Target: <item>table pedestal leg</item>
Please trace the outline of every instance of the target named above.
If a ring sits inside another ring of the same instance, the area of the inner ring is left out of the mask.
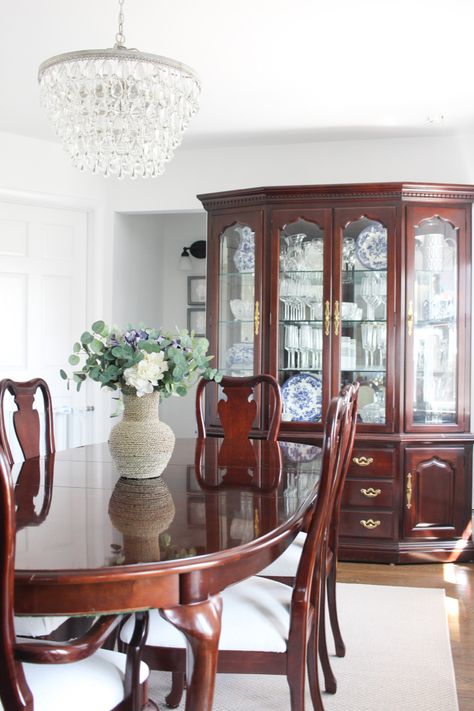
[[[170,609],[160,610],[160,614],[184,634],[187,641],[187,678],[186,711],[211,711],[214,693],[218,648],[221,624],[222,602],[221,598],[214,596],[205,601],[181,606]]]

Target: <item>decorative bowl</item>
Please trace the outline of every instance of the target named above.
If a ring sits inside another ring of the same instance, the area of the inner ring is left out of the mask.
[[[239,299],[234,299],[230,301],[230,308],[233,315],[235,319],[243,321],[249,321],[253,319],[253,302]]]

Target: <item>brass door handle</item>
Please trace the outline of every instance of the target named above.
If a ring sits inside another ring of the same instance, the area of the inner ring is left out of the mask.
[[[373,519],[370,519],[366,520],[360,520],[360,524],[365,528],[369,530],[372,530],[376,528],[381,524],[380,520],[378,520],[374,521]]]
[[[339,335],[340,321],[341,320],[340,315],[340,306],[339,301],[336,300],[334,306],[334,335],[337,336]]]
[[[381,494],[381,489],[375,489],[371,487],[367,488],[363,488],[359,490],[361,493],[368,498],[374,498]]]
[[[330,302],[327,300],[325,303],[324,325],[324,331],[326,336],[330,336],[330,320],[331,316],[330,309]]]
[[[412,491],[412,474],[408,473],[407,477],[406,490],[406,507],[408,510],[411,509]]]
[[[257,337],[259,333],[260,321],[260,316],[259,301],[255,301],[254,322],[254,328],[255,334]]]
[[[407,320],[407,324],[408,336],[413,336],[414,316],[413,305],[413,301],[410,300],[408,305]]]
[[[374,459],[371,457],[360,456],[362,457],[354,457],[352,461],[359,466],[364,467],[368,466],[373,463]]]

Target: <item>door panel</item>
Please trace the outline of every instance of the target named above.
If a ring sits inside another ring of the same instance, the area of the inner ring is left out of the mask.
[[[448,539],[462,536],[468,523],[463,514],[466,510],[465,493],[465,447],[419,447],[411,447],[406,449],[405,458],[404,532],[405,538],[431,538]]]
[[[25,380],[35,377],[43,377],[50,387],[55,415],[58,448],[85,443],[88,439],[87,422],[80,427],[77,422],[91,418],[87,413],[85,388],[78,394],[75,388],[68,389],[59,375],[60,368],[65,368],[74,343],[87,326],[86,318],[87,214],[83,212],[0,202],[0,300],[5,307],[0,310],[0,378],[9,377],[16,380]]]

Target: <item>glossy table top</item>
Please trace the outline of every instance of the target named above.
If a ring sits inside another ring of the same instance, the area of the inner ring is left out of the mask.
[[[23,589],[42,578],[44,585],[60,577],[70,582],[79,576],[115,575],[117,579],[128,571],[185,571],[214,565],[228,556],[237,554],[245,557],[245,551],[297,532],[316,495],[320,466],[320,449],[314,446],[289,443],[274,443],[258,440],[248,441],[248,448],[235,448],[218,438],[177,440],[172,457],[161,477],[138,480],[118,478],[107,444],[87,446],[56,453],[51,459],[38,459],[15,465],[13,473],[17,506],[16,570]],[[45,602],[33,605],[35,613],[45,607]],[[23,613],[30,611],[31,602],[25,602]],[[21,610],[21,595],[17,600]]]

